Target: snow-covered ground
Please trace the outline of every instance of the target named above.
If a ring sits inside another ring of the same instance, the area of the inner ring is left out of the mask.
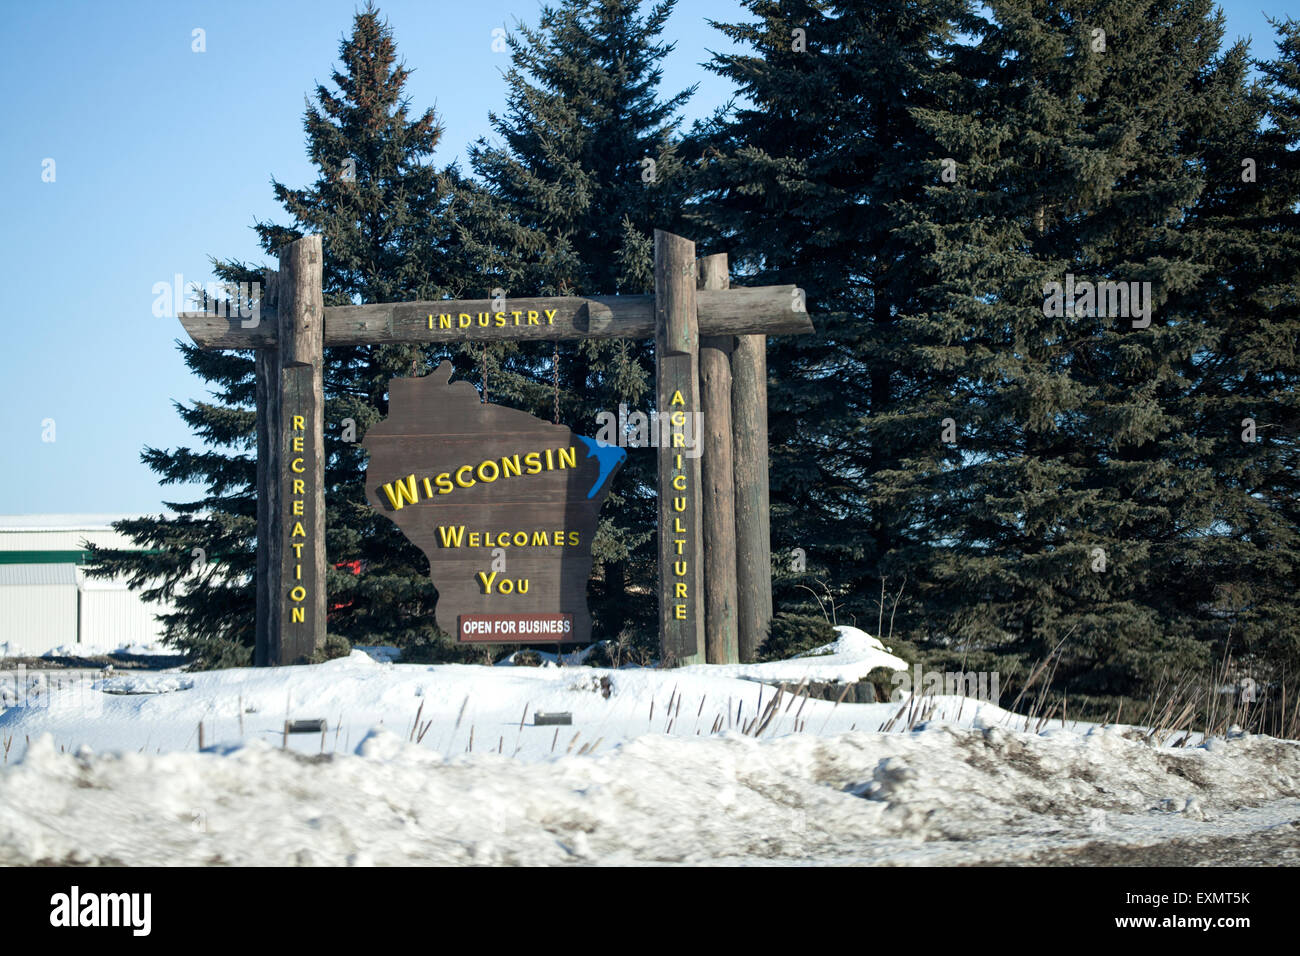
[[[8,749],[0,776],[0,865],[46,861],[143,864],[668,863],[943,863],[1054,860],[1104,852],[1126,854],[1226,840],[1269,847],[1272,861],[1300,849],[1300,744],[1241,734],[1188,748],[1154,747],[1132,728],[1052,723],[1041,728],[990,704],[951,696],[869,706],[783,696],[774,708],[775,689],[715,668],[609,670],[584,667],[492,667],[387,663],[385,653],[355,651],[350,657],[311,667],[123,675],[49,690],[0,714],[0,742]],[[801,659],[817,667],[829,656],[884,650],[842,633],[831,654]],[[285,719],[325,719],[326,732],[283,738]],[[571,726],[533,725],[538,712],[569,712]]]
[[[13,709],[0,713],[0,737],[14,737],[9,760],[22,756],[27,740],[46,732],[67,752],[87,745],[97,751],[128,750],[158,753],[198,749],[200,723],[205,746],[258,740],[282,746],[285,720],[326,720],[326,736],[291,736],[288,746],[305,754],[349,752],[370,729],[380,726],[443,753],[491,750],[530,761],[570,752],[602,753],[645,733],[691,738],[729,730],[757,732],[764,717],[763,738],[799,731],[820,735],[907,725],[928,716],[969,724],[978,717],[1010,723],[1011,716],[994,705],[957,697],[935,697],[908,709],[894,703],[865,705],[806,699],[787,692],[769,714],[777,688],[732,674],[746,667],[708,666],[675,669],[625,668],[615,670],[545,663],[542,667],[404,664],[391,662],[391,648],[356,650],[348,657],[313,666],[183,673],[178,670],[121,673],[91,681],[49,679],[54,685],[25,698],[0,685],[0,702],[8,701]],[[859,630],[845,628],[826,654],[783,661],[763,676],[796,684],[805,676],[824,681],[829,674],[864,676],[888,655]],[[533,725],[537,711],[571,713],[572,726]]]
[[[682,668],[682,672],[766,680],[798,682],[805,678],[811,681],[855,681],[865,677],[874,669],[879,667],[907,671],[907,663],[894,655],[876,638],[854,627],[837,626],[838,637],[836,641],[787,660],[752,664],[718,665],[704,665]]]

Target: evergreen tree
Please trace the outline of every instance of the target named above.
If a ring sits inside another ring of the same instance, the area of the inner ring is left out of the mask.
[[[1274,426],[1255,487],[1277,520],[1275,539],[1257,541],[1257,568],[1250,582],[1259,593],[1253,645],[1246,650],[1267,658],[1277,670],[1288,676],[1300,672],[1300,629],[1295,608],[1300,601],[1300,274],[1300,20],[1289,18],[1272,21],[1278,37],[1277,56],[1257,64],[1267,79],[1266,129],[1260,135],[1260,148],[1271,177],[1261,185],[1268,199],[1255,218],[1247,217],[1242,227],[1269,235],[1255,273],[1261,278],[1256,295],[1264,313],[1259,327],[1251,330],[1250,344],[1258,344],[1260,351],[1248,351],[1249,357],[1262,360],[1251,381],[1266,400],[1265,416]]]
[[[1196,592],[1169,591],[1170,584],[1216,573],[1237,515],[1225,508],[1210,432],[1227,437],[1223,416],[1197,417],[1194,396],[1205,361],[1221,338],[1222,320],[1212,305],[1221,259],[1196,228],[1214,141],[1250,127],[1249,109],[1221,112],[1241,95],[1240,51],[1218,56],[1223,24],[1207,0],[1157,0],[1141,3],[996,0],[961,65],[962,78],[945,107],[916,114],[959,165],[951,201],[924,210],[934,244],[926,256],[947,297],[947,308],[917,324],[946,345],[961,382],[951,401],[961,428],[961,463],[936,476],[931,487],[948,504],[933,529],[946,546],[928,571],[927,593],[948,624],[943,634],[1010,655],[1040,657],[1068,642],[1058,681],[1087,693],[1134,693],[1164,672],[1209,665],[1208,610]],[[1141,283],[1127,305],[1100,292],[1099,282]],[[1061,285],[1092,283],[1099,296],[1072,304]]]
[[[335,89],[318,86],[305,114],[308,154],[320,172],[313,186],[297,190],[273,181],[275,196],[292,218],[292,225],[257,224],[261,244],[269,254],[308,231],[323,235],[324,293],[326,306],[462,295],[467,287],[464,255],[451,224],[451,198],[460,179],[453,168],[439,172],[428,161],[442,133],[432,109],[412,117],[402,89],[411,71],[398,61],[392,32],[372,5],[355,16],[351,35],[340,44],[341,67],[331,75]],[[173,597],[177,611],[164,617],[167,638],[209,667],[249,663],[254,638],[255,466],[254,360],[249,353],[205,352],[184,342],[179,346],[187,365],[215,389],[212,401],[177,406],[205,448],[146,449],[142,457],[165,483],[193,481],[207,484],[207,496],[194,503],[168,503],[178,517],[144,518],[119,524],[145,552],[96,550],[93,574],[129,573],[148,598]],[[329,348],[324,355],[326,527],[330,638],[404,645],[435,640],[434,593],[424,556],[390,522],[371,512],[363,490],[364,453],[359,444],[343,440],[347,420],[352,420],[358,442],[370,425],[385,415],[389,379],[427,369],[439,357],[437,348],[406,345]],[[262,272],[244,263],[217,261],[213,271],[227,281],[259,281]],[[203,547],[217,562],[196,576],[189,574],[192,547]]]
[[[1203,615],[1202,637],[1215,641],[1219,656],[1228,651],[1244,657],[1255,676],[1275,676],[1300,666],[1300,630],[1295,623],[1296,594],[1300,594],[1300,509],[1297,505],[1297,442],[1300,437],[1300,302],[1300,243],[1296,229],[1300,190],[1300,25],[1293,20],[1276,23],[1281,43],[1277,59],[1257,62],[1265,80],[1252,86],[1246,80],[1249,63],[1244,42],[1229,50],[1209,101],[1204,126],[1191,131],[1206,156],[1206,186],[1189,225],[1189,241],[1215,264],[1197,290],[1212,324],[1213,344],[1190,362],[1186,415],[1205,450],[1194,466],[1213,477],[1213,532],[1191,541],[1161,592],[1169,603],[1190,601]]]
[[[497,142],[482,138],[470,149],[470,163],[480,182],[464,184],[457,209],[461,237],[480,274],[481,296],[499,288],[508,296],[645,294],[653,291],[653,229],[677,229],[688,188],[676,147],[677,112],[692,90],[659,98],[660,63],[673,47],[659,39],[675,0],[655,3],[642,14],[642,3],[622,0],[567,0],[542,9],[537,26],[520,25],[510,37],[507,109],[489,117]],[[490,397],[548,419],[555,415],[579,432],[595,436],[597,412],[616,412],[621,403],[645,412],[653,403],[653,356],[650,342],[583,340],[578,343],[504,344],[466,349],[485,370]],[[656,649],[655,458],[649,450],[629,449],[629,459],[614,483],[594,545],[593,635],[614,639],[625,626],[645,649]]]
[[[807,289],[818,335],[770,342],[774,551],[803,546],[843,608],[874,623],[905,572],[912,591],[899,610],[909,635],[1005,668],[1067,646],[1058,684],[1089,693],[1131,693],[1163,672],[1207,665],[1233,627],[1254,646],[1287,618],[1295,572],[1294,469],[1294,255],[1283,212],[1294,210],[1284,81],[1275,80],[1269,108],[1278,132],[1259,134],[1265,101],[1246,81],[1244,47],[1219,52],[1223,20],[1200,0],[1132,4],[1007,0],[975,18],[964,4],[879,6],[754,0],[757,23],[721,26],[756,54],[715,58],[714,68],[736,80],[745,103],[713,120],[698,136],[706,197],[699,216],[738,257],[747,282],[795,282]],[[1048,283],[1150,282],[1119,317],[1089,302],[1044,301]],[[1277,183],[1267,198],[1240,180],[1241,157],[1254,153]],[[1238,434],[1251,413],[1271,416],[1271,446],[1242,449]],[[1285,54],[1264,71],[1290,76]]]
[[[754,21],[715,25],[746,52],[716,56],[709,68],[735,81],[741,101],[695,131],[702,197],[694,227],[731,255],[737,283],[796,284],[805,290],[817,335],[773,338],[768,343],[773,552],[778,576],[776,607],[793,613],[824,585],[840,609],[837,619],[877,628],[880,587],[897,596],[931,547],[927,527],[934,502],[917,493],[922,478],[953,453],[939,440],[954,381],[941,358],[923,357],[904,319],[927,308],[928,279],[920,275],[911,210],[941,173],[931,135],[915,121],[911,112],[932,103],[948,81],[953,31],[971,16],[961,1],[865,3],[747,0]],[[898,627],[920,620],[920,609],[910,597],[899,603]],[[796,547],[807,553],[808,573],[789,573],[786,555]]]

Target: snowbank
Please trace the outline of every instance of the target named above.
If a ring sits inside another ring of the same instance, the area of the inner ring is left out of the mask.
[[[478,752],[445,757],[383,729],[367,735],[353,753],[312,760],[259,742],[200,753],[62,754],[49,736],[39,739],[20,763],[0,772],[0,866],[46,862],[155,865],[581,864],[786,862],[947,864],[1058,858],[1100,843],[1134,849],[1163,843],[1262,834],[1300,816],[1300,747],[1268,738],[1244,737],[1179,752],[1150,747],[1112,730],[1034,736],[990,728],[981,731],[933,723],[909,734],[793,735],[762,741],[736,734],[688,739],[649,734],[596,757],[563,756],[530,763]]]
[[[174,648],[158,642],[130,643],[115,645],[97,645],[77,643],[62,645],[43,652],[38,656],[45,658],[70,657],[82,658],[115,655],[120,656],[164,656],[177,657],[181,654]],[[22,651],[19,647],[8,642],[0,642],[0,658],[31,656],[26,652]]]
[[[86,744],[94,749],[160,752],[196,749],[202,722],[204,744],[237,744],[255,740],[281,745],[287,719],[325,719],[327,737],[292,737],[290,746],[304,753],[347,751],[375,725],[409,736],[418,717],[424,745],[448,753],[464,751],[489,749],[531,760],[586,746],[594,753],[650,732],[689,737],[727,730],[755,729],[778,690],[730,675],[727,667],[673,669],[424,665],[381,662],[357,649],[347,657],[312,666],[234,669],[206,672],[125,672],[103,679],[51,686],[33,700],[5,694],[12,708],[0,714],[0,735],[15,738],[10,761],[21,755],[26,740],[50,732],[57,746],[71,752]],[[763,731],[768,738],[799,730],[818,734],[906,726],[898,704],[844,704],[785,696]],[[927,698],[928,716],[962,722],[1012,720],[1010,715],[993,705],[957,697]],[[572,727],[532,726],[535,711],[572,713]],[[831,663],[825,672],[863,666]]]
[[[838,704],[780,693],[743,668],[621,669],[399,664],[374,648],[319,665],[190,673],[138,672],[1,689],[0,865],[43,863],[338,865],[433,863],[713,863],[717,862],[940,863],[1059,860],[1101,848],[1131,861],[1136,848],[1240,838],[1263,856],[1300,816],[1300,744],[1242,735],[1185,748],[1151,746],[1132,728],[1032,722],[989,703],[949,695],[882,704]],[[796,669],[759,674],[790,682],[859,676],[889,654],[866,634],[845,628],[827,653],[789,661]],[[285,720],[325,719],[326,732],[284,736]],[[536,711],[570,713],[571,726],[533,725]]]
[[[43,657],[69,656],[74,657],[103,656],[113,655],[122,656],[161,656],[178,657],[183,655],[177,649],[159,642],[149,642],[147,643],[128,643],[115,646],[104,645],[100,646],[83,644],[64,645],[42,653]]]
[[[755,664],[703,665],[681,668],[679,672],[698,673],[755,680],[787,681],[797,683],[805,679],[822,682],[853,682],[866,677],[871,670],[879,667],[907,671],[908,664],[888,651],[878,639],[855,627],[840,625],[835,628],[839,635],[838,640],[787,660]]]

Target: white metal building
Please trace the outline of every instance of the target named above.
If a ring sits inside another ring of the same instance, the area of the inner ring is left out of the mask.
[[[0,515],[0,656],[35,656],[62,646],[82,645],[88,650],[113,649],[124,645],[154,643],[162,634],[154,615],[170,609],[166,605],[147,604],[120,579],[88,579],[81,569],[89,558],[85,543],[118,548],[135,547],[128,537],[113,530],[110,524],[129,515]]]

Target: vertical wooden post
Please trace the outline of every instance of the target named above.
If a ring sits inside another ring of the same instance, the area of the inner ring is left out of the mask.
[[[736,522],[738,635],[740,660],[747,663],[755,660],[757,649],[766,638],[773,613],[771,581],[766,346],[766,336],[758,334],[737,335],[731,359],[733,444]]]
[[[669,428],[667,439],[661,434],[658,454],[660,634],[661,656],[680,665],[705,663],[702,540],[702,482],[699,457],[691,457],[684,445],[686,416],[700,411],[699,382],[699,341],[695,289],[695,243],[658,229],[654,233],[655,265],[656,393],[661,430]]]
[[[268,417],[273,431],[267,444],[272,456],[270,480],[278,486],[269,504],[272,530],[265,559],[269,584],[265,664],[281,665],[305,662],[324,645],[326,622],[325,582],[323,422],[323,259],[321,239],[319,235],[302,238],[280,249],[277,295],[278,336],[275,412]]]
[[[255,357],[256,430],[257,450],[256,500],[257,539],[255,591],[256,599],[256,621],[254,666],[268,666],[273,663],[273,638],[278,607],[271,572],[272,555],[278,553],[278,529],[275,524],[280,486],[278,475],[279,450],[275,438],[279,433],[276,417],[279,401],[279,361],[277,349],[257,349]],[[272,287],[274,271],[267,270],[262,301],[263,307],[269,306],[269,291]]]
[[[739,659],[737,621],[737,565],[733,463],[732,384],[731,362],[735,336],[710,336],[701,338],[699,362],[701,387],[702,433],[696,436],[702,450],[704,583],[705,589],[705,634],[707,661],[711,663],[737,663]],[[698,284],[701,289],[725,289],[729,288],[728,257],[724,252],[698,259]]]

